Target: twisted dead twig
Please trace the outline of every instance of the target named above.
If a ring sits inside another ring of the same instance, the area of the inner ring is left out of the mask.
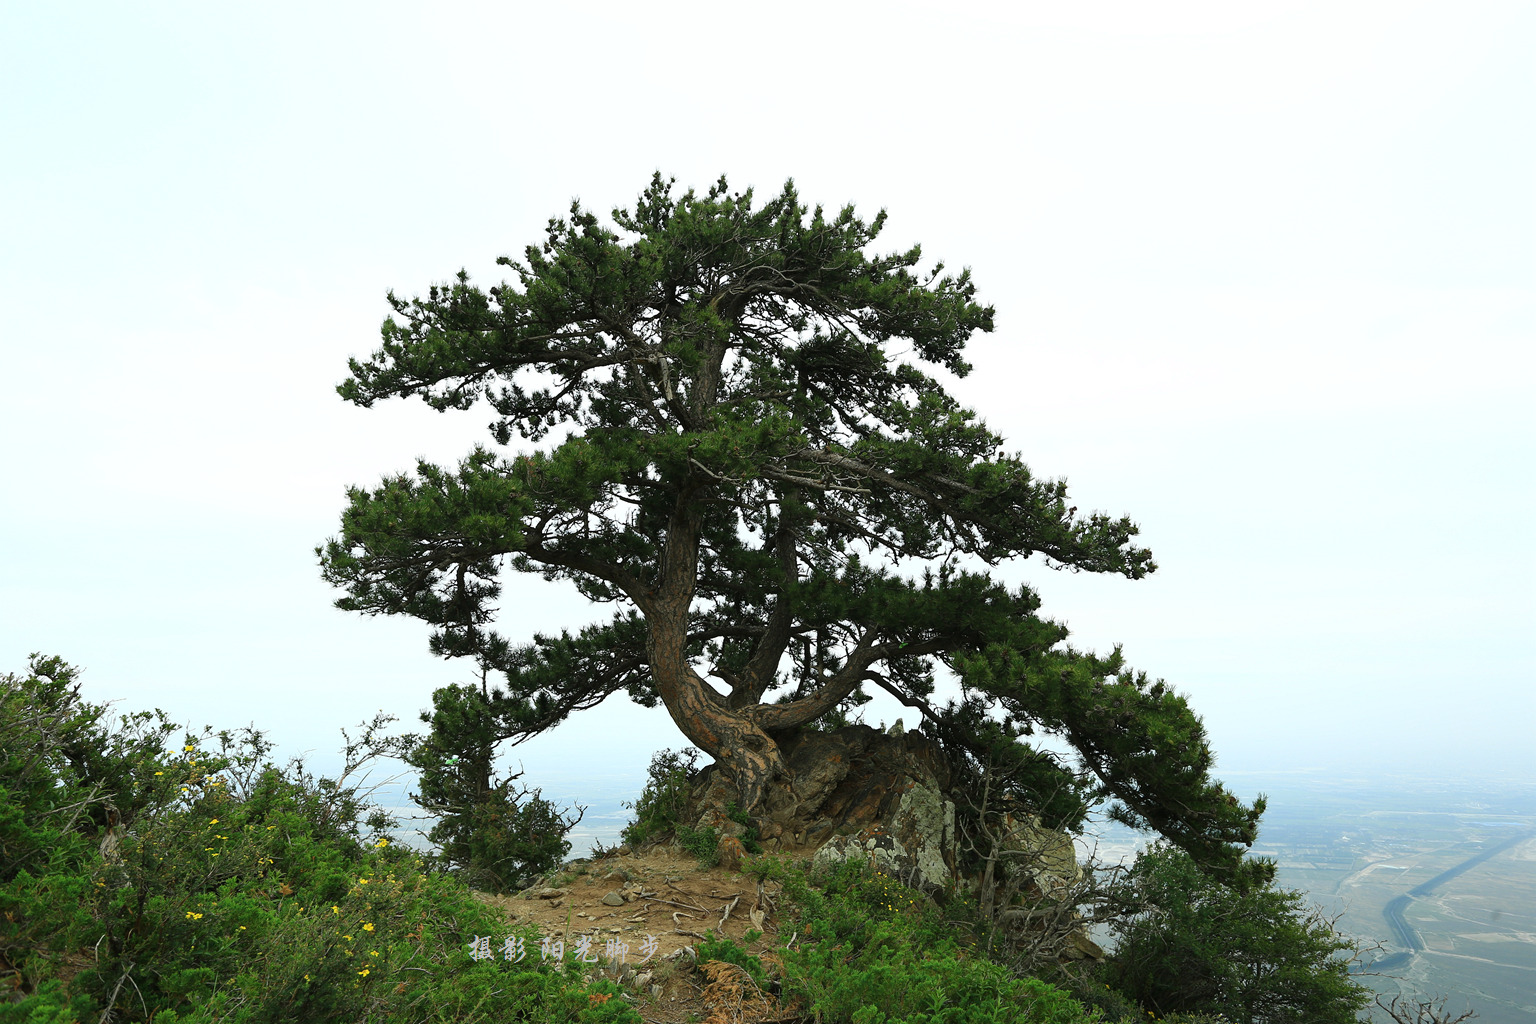
[[[1380,994],[1375,997],[1375,1005],[1386,1012],[1395,1024],[1459,1024],[1477,1015],[1469,1009],[1458,1016],[1452,1016],[1450,1011],[1446,1009],[1446,999],[1428,1000],[1416,1000],[1400,995],[1394,996],[1390,1002],[1383,1002]]]
[[[131,982],[129,975],[135,964],[130,961],[124,969],[117,982],[97,1024],[109,1024],[114,1019],[113,1014],[116,1000],[125,982]],[[139,992],[141,1003],[143,1003],[142,992]],[[134,986],[137,992],[138,988],[135,982]],[[147,1013],[147,1004],[145,1008]]]
[[[656,896],[647,895],[642,892],[639,897],[643,899],[666,904],[701,913],[706,913],[704,908],[663,899]]]
[[[723,915],[715,930],[723,937],[723,928],[727,920],[741,898],[740,893],[725,907]]]

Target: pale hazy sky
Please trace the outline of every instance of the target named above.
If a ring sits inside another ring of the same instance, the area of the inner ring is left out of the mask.
[[[436,686],[471,679],[470,666],[432,658],[424,624],[338,612],[312,549],[337,531],[345,490],[428,458],[450,463],[486,437],[484,413],[439,416],[418,402],[358,410],[334,394],[349,357],[374,351],[388,288],[413,295],[465,268],[484,285],[577,196],[597,212],[632,203],[655,169],[703,189],[720,174],[771,195],[792,175],[806,201],[891,212],[882,250],[921,241],[928,256],[971,267],[999,328],[967,351],[977,372],[954,388],[1039,474],[1068,477],[1075,505],[1134,517],[1162,569],[1143,582],[1012,566],[1087,648],[1123,642],[1129,663],[1184,690],[1207,723],[1222,769],[1445,768],[1531,773],[1536,488],[1532,476],[1536,267],[1536,7],[1523,3],[879,4],[438,4],[0,5],[0,453],[3,457],[0,671],[23,671],[29,651],[57,654],[83,667],[87,697],[223,728],[256,722],[289,753],[334,763],[340,729],[386,709],[410,726]],[[651,751],[686,743],[664,712],[638,710],[621,695],[513,752],[535,783],[572,771],[642,781]],[[514,578],[502,602],[504,631],[518,637],[602,618],[563,585]],[[877,698],[871,723],[902,712]]]

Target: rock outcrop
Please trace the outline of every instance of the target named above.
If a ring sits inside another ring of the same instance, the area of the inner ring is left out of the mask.
[[[918,730],[885,732],[856,724],[834,732],[808,731],[780,741],[780,750],[790,774],[770,785],[760,817],[762,845],[769,851],[814,851],[813,869],[830,868],[847,859],[864,860],[939,901],[954,886],[976,891],[978,878],[956,877],[959,846],[950,766],[938,742]],[[1038,820],[1009,815],[1005,820],[1017,837],[1008,847],[1020,853],[1024,878],[1019,888],[1028,897],[1063,896],[1081,875],[1071,837],[1039,826]],[[728,817],[724,810],[738,798],[734,786],[717,765],[709,765],[694,778],[685,819],[699,828],[714,827],[737,850],[748,829]]]
[[[916,730],[894,738],[868,726],[854,725],[835,732],[808,731],[781,742],[780,750],[791,777],[775,781],[767,792],[762,843],[770,850],[819,850],[833,838],[857,835],[886,837],[881,846],[893,850],[898,843],[921,878],[939,887],[954,871],[954,806],[944,795],[950,782],[949,766],[938,743]],[[743,836],[746,828],[728,819],[723,810],[736,800],[736,789],[717,765],[709,765],[695,779],[686,817],[698,827],[716,827],[725,835]]]
[[[719,855],[721,867],[727,870],[734,871],[739,869],[746,852],[740,839],[733,836],[723,836],[719,842]]]

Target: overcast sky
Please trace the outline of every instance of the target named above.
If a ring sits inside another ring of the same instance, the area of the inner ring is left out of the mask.
[[[881,4],[517,4],[9,5],[0,6],[0,453],[5,458],[0,520],[0,671],[23,671],[33,650],[83,666],[85,695],[126,711],[161,706],[178,722],[267,728],[280,751],[334,763],[341,729],[385,709],[410,726],[436,686],[471,680],[471,666],[432,658],[425,624],[338,612],[312,549],[337,531],[346,491],[427,458],[451,463],[486,437],[486,412],[438,415],[419,402],[356,409],[334,394],[349,358],[374,351],[389,289],[411,296],[465,268],[486,286],[576,197],[600,213],[632,203],[655,169],[702,190],[721,174],[770,196],[793,176],[805,201],[891,214],[881,251],[921,242],[927,256],[970,268],[998,326],[967,349],[976,373],[953,387],[1041,475],[1067,477],[1074,505],[1133,517],[1162,568],[1146,581],[1053,573],[1036,561],[1009,566],[1090,649],[1123,643],[1129,663],[1183,690],[1207,723],[1221,771],[1453,769],[1531,774],[1536,487],[1533,483],[1533,300],[1536,296],[1536,8],[1527,3]],[[515,751],[533,783],[607,778],[638,792],[651,752],[687,743],[664,712],[636,709],[623,694]],[[502,603],[504,632],[521,637],[601,619],[569,586],[512,578]],[[872,725],[903,712],[880,699],[865,710]]]

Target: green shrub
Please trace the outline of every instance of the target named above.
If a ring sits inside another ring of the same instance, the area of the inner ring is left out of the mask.
[[[675,834],[685,809],[689,794],[689,779],[699,754],[695,748],[685,748],[681,751],[663,750],[654,755],[649,766],[648,780],[637,802],[622,804],[625,808],[635,811],[635,819],[625,826],[621,833],[622,842],[635,849],[648,842]]]
[[[741,840],[746,851],[751,854],[758,855],[764,852],[759,842],[760,834],[756,826],[752,821],[750,815],[733,801],[727,808],[726,815],[732,821],[745,827],[746,831]]]
[[[68,995],[63,981],[53,978],[42,982],[32,994],[17,1003],[0,1002],[0,1024],[77,1024],[97,1010],[97,1005],[85,994]]]
[[[677,825],[674,831],[678,844],[684,849],[697,858],[703,867],[716,867],[719,862],[719,845],[720,835],[718,830],[712,827],[696,828],[684,825]]]
[[[30,991],[58,972],[67,953],[55,938],[89,912],[85,908],[95,897],[90,875],[102,856],[99,848],[109,827],[115,836],[137,826],[147,811],[172,800],[174,790],[162,782],[157,766],[162,744],[176,730],[161,712],[122,716],[116,732],[102,724],[107,708],[80,700],[77,670],[57,658],[31,655],[28,674],[0,676],[0,912],[7,925],[0,933],[0,986]]]
[[[1013,979],[1004,968],[983,959],[964,956],[951,940],[928,946],[915,945],[910,930],[897,921],[875,921],[855,930],[833,920],[801,922],[812,937],[785,955],[785,993],[802,995],[812,1011],[829,1020],[937,1022],[960,1022],[1073,1024],[1095,1019],[1065,993],[1037,979]]]
[[[1088,1008],[1099,1010],[1107,1020],[1118,1021],[1141,1020],[1147,1017],[1147,1013],[1133,1000],[1105,982],[1101,964],[1080,978],[1072,989],[1072,995]]]
[[[514,799],[503,785],[448,826],[434,829],[429,838],[446,841],[442,859],[456,867],[468,885],[500,891],[518,891],[537,877],[557,869],[572,847],[564,837],[572,825],[537,790]]]
[[[682,821],[690,793],[690,780],[699,752],[691,747],[679,752],[664,750],[654,755],[650,764],[648,780],[637,802],[622,805],[636,812],[636,816],[621,832],[621,840],[633,849],[669,836],[708,868],[719,864],[718,847],[720,831],[712,827],[696,828]],[[733,803],[725,810],[728,818],[748,828],[742,840],[745,851],[754,854],[762,854],[758,832],[747,813]]]
[[[326,1024],[388,1018],[401,1024],[522,1020],[638,1024],[639,1018],[608,982],[584,986],[576,964],[473,959],[468,953],[475,937],[501,940],[510,932],[502,916],[451,876],[423,871],[425,860],[383,838],[394,823],[345,780],[369,757],[400,745],[376,738],[377,718],[360,743],[348,746],[346,768],[339,779],[314,779],[295,761],[286,773],[259,759],[269,748],[256,731],[188,738],[179,750],[163,750],[169,727],[142,735],[150,716],[123,718],[125,732],[109,733],[98,725],[103,709],[79,702],[68,665],[34,658],[32,676],[0,678],[0,864],[8,875],[0,899],[7,918],[0,945],[18,1001],[0,1001],[0,1024],[65,1024],[107,1016],[134,1024],[284,1024],[296,1020]],[[510,929],[537,951],[536,932]]]
[[[828,1021],[891,1022],[1021,1024],[1084,1024],[1101,1019],[1064,991],[1037,979],[1015,979],[1003,967],[961,949],[948,932],[942,916],[910,889],[856,861],[847,861],[811,885],[799,865],[782,874],[788,929],[798,936],[796,947],[785,950],[784,999],[801,998],[809,1011]]]
[[[1143,909],[1114,925],[1120,940],[1108,964],[1106,980],[1156,1014],[1181,1013],[1224,1014],[1235,1021],[1304,1020],[1318,1024],[1353,1024],[1370,998],[1366,989],[1348,977],[1348,962],[1337,955],[1354,948],[1317,912],[1306,908],[1301,893],[1278,889],[1270,883],[1239,892],[1204,874],[1186,852],[1158,844],[1139,857],[1129,876],[1127,902]]]
[[[697,947],[699,963],[715,960],[730,963],[742,968],[761,986],[767,983],[766,972],[759,958],[739,946],[732,939],[710,937],[701,941]],[[745,944],[750,945],[761,937],[761,932],[750,930],[744,937]]]

